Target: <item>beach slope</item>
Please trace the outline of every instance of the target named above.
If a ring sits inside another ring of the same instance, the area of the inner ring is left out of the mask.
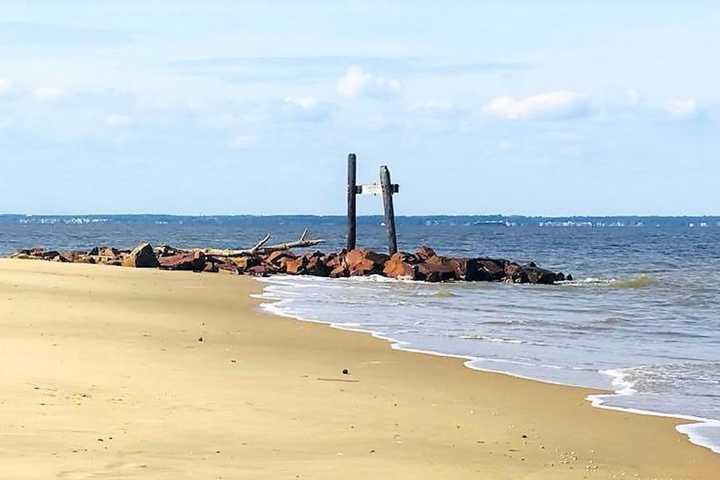
[[[261,284],[245,277],[31,261],[0,260],[0,479],[98,478],[187,479],[288,478],[331,479],[402,478],[545,479],[623,478],[713,480],[720,471],[720,456],[690,443],[674,429],[677,420],[595,409],[585,399],[591,390],[545,384],[464,368],[461,360],[393,350],[388,343],[373,337],[261,313],[249,295],[260,291]]]

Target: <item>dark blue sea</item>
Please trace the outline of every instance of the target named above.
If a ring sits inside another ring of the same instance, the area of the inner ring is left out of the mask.
[[[542,218],[493,216],[489,217],[402,217],[398,219],[399,245],[407,251],[426,243],[442,254],[500,257],[535,262],[541,266],[573,275],[575,280],[552,286],[477,283],[433,284],[401,282],[375,278],[333,280],[317,278],[277,276],[267,280],[264,297],[280,301],[265,307],[275,312],[307,320],[331,323],[341,328],[364,330],[395,341],[397,347],[466,357],[469,366],[552,382],[602,388],[614,393],[589,398],[596,406],[686,417],[689,426],[679,427],[692,441],[720,451],[720,217],[604,217]],[[142,241],[183,246],[249,247],[270,231],[277,242],[296,239],[307,226],[315,237],[327,239],[323,251],[337,250],[344,245],[345,221],[342,217],[285,216],[271,217],[179,217],[146,215],[58,217],[0,216],[0,253],[9,253],[21,247],[44,246],[57,249],[86,248],[104,244],[129,248]],[[359,245],[384,250],[385,234],[379,217],[362,217],[358,225]]]

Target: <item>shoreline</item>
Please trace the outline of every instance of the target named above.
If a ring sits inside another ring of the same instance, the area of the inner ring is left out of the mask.
[[[263,302],[258,306],[271,314],[289,318],[299,321],[323,325],[343,331],[365,334],[369,335],[373,338],[389,343],[394,350],[462,360],[464,367],[480,372],[504,375],[522,380],[552,385],[596,391],[597,393],[587,395],[586,399],[594,408],[640,415],[671,419],[682,421],[674,427],[678,433],[687,437],[687,441],[694,445],[707,449],[713,453],[720,454],[720,445],[716,445],[705,439],[696,430],[709,426],[720,427],[720,420],[718,420],[679,413],[668,413],[642,409],[622,407],[607,405],[603,399],[607,397],[623,396],[622,390],[601,389],[582,385],[566,383],[513,373],[499,369],[484,368],[471,364],[484,358],[409,347],[409,342],[402,341],[362,327],[351,327],[324,320],[315,320],[284,312],[275,306],[284,302],[292,302],[292,298],[279,299],[267,296],[265,286],[273,283],[271,278],[266,279],[258,278],[257,282],[263,285],[263,291],[259,294],[254,294],[250,296]],[[404,280],[382,279],[387,282],[402,282]]]
[[[0,262],[0,302],[4,352],[10,360],[0,370],[6,388],[2,399],[0,449],[6,458],[0,468],[6,478],[86,477],[111,474],[119,478],[195,478],[199,475],[227,478],[336,478],[339,470],[349,478],[365,478],[375,473],[400,477],[531,479],[619,478],[708,479],[720,468],[720,456],[690,443],[673,429],[680,421],[593,408],[584,397],[601,391],[555,385],[462,367],[462,359],[402,351],[365,333],[355,333],[259,312],[261,284],[241,277],[4,260]]]

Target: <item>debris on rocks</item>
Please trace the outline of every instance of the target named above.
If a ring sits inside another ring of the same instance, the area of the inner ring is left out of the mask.
[[[307,229],[297,241],[268,246],[269,234],[250,249],[184,249],[163,245],[154,248],[148,243],[142,243],[130,251],[100,245],[88,251],[75,250],[62,252],[40,248],[21,249],[10,257],[20,259],[31,259],[61,262],[113,265],[137,268],[153,268],[262,277],[278,274],[301,275],[336,278],[359,276],[379,275],[400,280],[434,282],[463,281],[474,281],[540,284],[550,285],[558,282],[572,280],[572,276],[542,268],[533,262],[522,264],[504,259],[481,257],[448,257],[439,255],[429,246],[421,246],[413,253],[399,251],[391,256],[362,248],[329,253],[318,251],[296,254],[289,249],[313,247],[324,240],[309,239]]]

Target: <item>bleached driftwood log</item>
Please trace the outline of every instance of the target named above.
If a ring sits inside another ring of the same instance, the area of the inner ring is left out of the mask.
[[[193,251],[200,251],[207,255],[219,257],[234,257],[264,253],[265,254],[275,251],[288,250],[294,248],[303,248],[317,245],[322,243],[326,240],[320,239],[308,239],[308,229],[305,229],[299,240],[274,245],[264,246],[271,239],[271,234],[268,234],[254,246],[248,249],[216,249],[212,248],[198,249],[193,249]]]

